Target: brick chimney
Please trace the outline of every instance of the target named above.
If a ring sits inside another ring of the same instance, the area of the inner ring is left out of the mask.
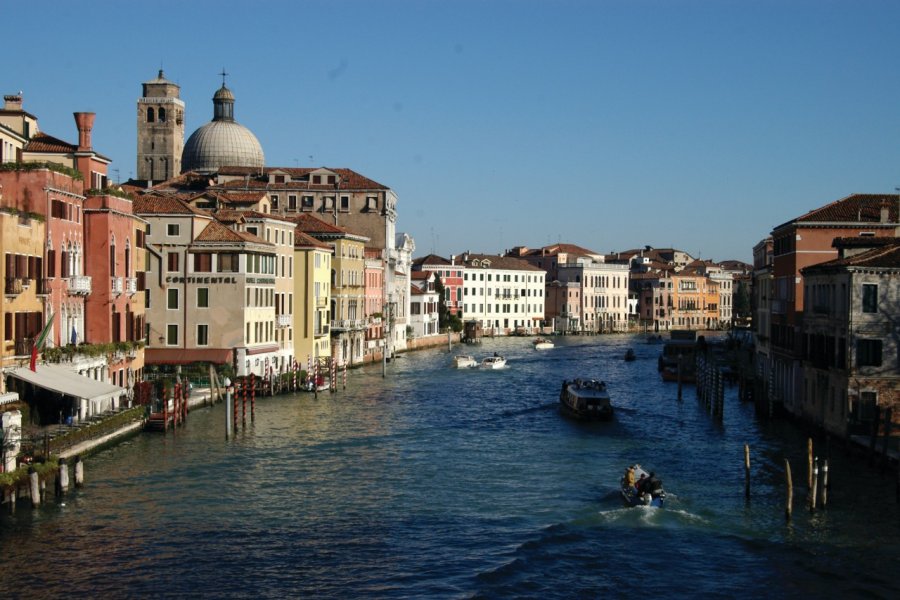
[[[20,92],[19,94],[5,95],[4,98],[4,110],[15,111],[22,111],[23,99],[22,95]]]
[[[77,112],[73,113],[79,133],[78,151],[88,151],[92,149],[92,145],[91,134],[95,118],[95,113],[91,112]]]

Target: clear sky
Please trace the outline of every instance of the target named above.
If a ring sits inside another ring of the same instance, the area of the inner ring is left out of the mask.
[[[751,260],[751,247],[780,223],[854,192],[891,193],[900,185],[900,2],[805,0],[440,1],[424,0],[292,1],[2,2],[2,94],[24,91],[25,109],[38,116],[41,130],[72,142],[78,141],[72,111],[95,111],[94,148],[112,159],[122,181],[135,173],[136,105],[142,82],[154,78],[160,66],[182,89],[188,135],[212,118],[211,96],[220,85],[223,66],[236,99],[235,117],[259,137],[269,166],[347,167],[394,189],[399,198],[399,229],[415,236],[417,253],[498,252],[515,245],[540,246],[563,240],[606,253],[641,246],[676,247],[706,258]]]

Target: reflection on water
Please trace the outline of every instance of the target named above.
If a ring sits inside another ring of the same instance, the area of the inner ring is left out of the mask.
[[[659,349],[626,336],[559,339],[555,350],[534,352],[528,339],[492,339],[473,349],[478,356],[498,351],[509,359],[508,368],[499,371],[455,370],[446,348],[406,355],[392,362],[384,379],[380,364],[350,372],[347,390],[332,394],[287,396],[258,401],[255,421],[228,443],[224,439],[224,407],[192,411],[186,428],[173,435],[144,434],[86,460],[87,487],[59,503],[0,517],[0,582],[17,594],[169,595],[258,596],[558,597],[620,595],[640,584],[641,593],[743,595],[752,590],[774,596],[854,594],[896,595],[900,587],[900,527],[891,479],[817,440],[820,455],[830,459],[832,487],[827,510],[811,514],[803,508],[805,489],[795,488],[794,520],[785,525],[782,465],[786,456],[802,481],[806,439],[790,424],[757,422],[749,405],[739,405],[730,389],[722,423],[707,416],[689,387],[679,403],[674,385],[661,383],[655,368]],[[582,424],[561,418],[555,407],[560,381],[576,377],[606,380],[618,412],[611,423]],[[617,481],[625,465],[635,462],[658,472],[670,494],[666,510],[621,507]],[[752,447],[752,499],[744,500],[743,443]],[[627,346],[636,348],[636,362],[621,359]]]

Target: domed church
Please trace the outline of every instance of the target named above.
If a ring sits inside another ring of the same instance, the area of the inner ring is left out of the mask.
[[[254,133],[234,120],[234,94],[223,83],[222,87],[213,96],[214,113],[213,120],[196,130],[189,138],[184,147],[181,161],[182,172],[191,171],[210,173],[226,166],[256,167],[261,168],[265,166],[264,152]]]
[[[226,166],[265,168],[265,159],[261,145],[253,133],[234,119],[235,96],[224,81],[213,97],[213,119],[193,132],[181,148],[184,133],[182,115],[184,104],[180,99],[178,86],[164,79],[160,69],[159,78],[144,84],[144,93],[138,104],[138,179],[150,182],[163,180],[178,174],[172,172],[171,166],[180,167],[180,173],[191,171],[207,174],[213,173]],[[178,119],[166,118],[162,108],[155,106],[164,102],[176,105]],[[169,168],[161,169],[159,164]]]

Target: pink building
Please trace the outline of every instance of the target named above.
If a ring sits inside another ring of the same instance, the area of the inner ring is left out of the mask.
[[[454,256],[449,260],[433,254],[413,260],[412,271],[430,271],[439,276],[444,287],[444,299],[450,314],[461,314],[463,305],[463,273],[466,266]]]
[[[381,353],[381,348],[384,337],[384,320],[382,315],[384,306],[384,287],[385,289],[383,250],[376,248],[367,247],[364,251],[365,261],[364,273],[365,283],[365,305],[364,312],[367,322],[365,337],[365,360],[377,360]]]

